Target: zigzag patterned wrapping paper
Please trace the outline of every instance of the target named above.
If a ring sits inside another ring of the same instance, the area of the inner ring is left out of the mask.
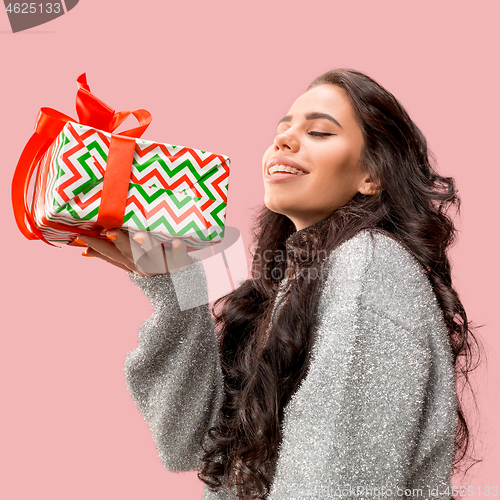
[[[180,146],[159,143],[135,138],[135,149],[122,229],[127,232],[148,231],[162,242],[169,242],[175,237],[182,237],[190,247],[201,247],[222,241],[224,234],[230,159],[226,156]],[[66,244],[71,242],[78,233],[78,228],[91,230],[97,220],[110,142],[111,134],[78,123],[68,122],[52,145],[41,158],[33,200],[33,213],[36,224],[47,240]],[[60,231],[49,227],[47,221],[75,226],[75,233]]]

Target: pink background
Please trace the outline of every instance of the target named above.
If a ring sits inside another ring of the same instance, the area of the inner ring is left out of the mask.
[[[75,117],[76,77],[86,70],[92,91],[115,109],[146,108],[153,114],[153,123],[144,138],[230,155],[232,162],[227,223],[240,229],[247,248],[251,210],[262,203],[261,157],[273,138],[277,122],[316,76],[335,67],[351,67],[368,73],[396,95],[427,137],[443,175],[454,177],[463,200],[458,244],[451,250],[454,282],[471,321],[487,325],[479,331],[489,357],[474,379],[481,419],[476,451],[484,459],[461,484],[477,487],[500,485],[499,422],[500,341],[498,335],[498,205],[498,136],[499,132],[498,1],[323,1],[183,2],[82,0],[74,10],[48,24],[13,36],[4,9],[0,9],[0,49],[2,57],[0,142],[3,162],[0,200],[4,226],[2,251],[3,279],[1,462],[0,497],[11,500],[122,499],[201,499],[203,485],[193,472],[176,474],[163,470],[148,429],[127,392],[122,369],[126,354],[135,347],[138,327],[152,313],[152,307],[123,271],[99,260],[81,257],[78,248],[57,248],[23,238],[14,222],[10,200],[11,179],[19,156],[32,131],[39,108],[47,105]]]

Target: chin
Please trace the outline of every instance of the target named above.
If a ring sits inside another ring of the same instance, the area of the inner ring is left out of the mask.
[[[272,211],[277,213],[281,213],[282,205],[273,197],[269,196],[265,196],[264,199],[264,203],[268,209]]]
[[[284,206],[283,204],[278,203],[265,200],[264,204],[265,204],[268,209],[273,212],[289,217],[289,215],[287,215],[292,213],[291,207]]]

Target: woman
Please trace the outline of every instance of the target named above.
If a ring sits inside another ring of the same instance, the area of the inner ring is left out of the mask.
[[[455,466],[466,457],[470,437],[454,385],[460,376],[467,382],[473,345],[478,345],[451,279],[447,249],[454,240],[455,228],[446,212],[450,205],[460,205],[453,179],[439,176],[431,166],[425,138],[393,95],[364,74],[339,68],[317,77],[279,123],[275,140],[263,156],[265,203],[256,222],[252,278],[214,304],[215,325],[207,305],[180,311],[174,292],[207,296],[202,266],[188,257],[183,244],[166,252],[168,272],[157,270],[158,256],[163,256],[160,244],[147,252],[118,229],[109,232],[110,243],[85,236],[89,253],[126,270],[156,308],[154,314],[140,327],[138,347],[128,355],[125,366],[128,389],[151,429],[162,463],[171,471],[197,470],[199,478],[206,483],[203,499],[330,499],[336,497],[451,498],[450,479]]]

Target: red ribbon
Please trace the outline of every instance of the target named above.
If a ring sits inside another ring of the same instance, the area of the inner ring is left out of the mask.
[[[12,197],[13,209],[17,225],[24,236],[31,240],[39,239],[52,246],[56,246],[46,240],[36,225],[33,215],[33,208],[29,208],[27,202],[27,194],[31,179],[39,161],[60,133],[67,122],[70,121],[111,133],[115,130],[132,114],[138,121],[140,126],[112,135],[106,171],[113,179],[106,180],[107,175],[104,176],[103,185],[104,211],[99,210],[98,220],[97,224],[108,229],[121,226],[124,215],[126,196],[123,200],[124,189],[118,189],[118,197],[113,194],[110,181],[126,184],[127,191],[130,176],[132,144],[135,146],[135,141],[126,138],[140,138],[151,122],[152,118],[150,113],[144,109],[116,112],[102,101],[92,94],[86,80],[86,74],[84,73],[77,78],[78,89],[76,99],[76,106],[78,121],[56,110],[49,108],[41,107],[35,126],[35,131],[22,152],[12,180]],[[75,233],[75,227],[48,221],[47,224],[54,229]],[[101,229],[92,231],[77,229],[80,234],[91,236],[99,236]],[[130,165],[124,164],[125,159]]]
[[[122,226],[124,217],[135,147],[135,139],[128,137],[124,137],[117,135],[112,135],[110,142],[109,151],[104,178],[97,222],[94,227],[99,226],[106,230]]]

